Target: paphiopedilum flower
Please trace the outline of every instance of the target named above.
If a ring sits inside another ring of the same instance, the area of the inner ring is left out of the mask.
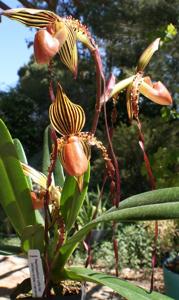
[[[145,51],[142,54],[139,60],[136,70],[136,74],[128,78],[121,81],[114,85],[112,90],[109,95],[105,94],[101,99],[101,101],[106,101],[112,97],[116,97],[122,90],[127,89],[127,107],[128,115],[130,120],[134,119],[138,119],[139,108],[138,105],[139,97],[140,93],[152,101],[158,104],[163,105],[172,105],[172,98],[168,90],[163,83],[159,81],[154,83],[149,76],[144,76],[144,70],[148,64],[154,53],[154,52],[158,50],[160,42],[160,40],[158,37],[153,43],[149,45]]]
[[[82,181],[83,175],[87,170],[90,158],[90,150],[91,146],[96,146],[100,150],[105,161],[108,172],[111,175],[113,171],[113,167],[110,159],[109,159],[107,151],[103,144],[94,137],[94,135],[89,132],[82,132],[85,122],[85,115],[84,111],[81,106],[75,104],[71,101],[69,99],[64,92],[60,84],[58,84],[57,93],[55,101],[50,105],[49,112],[49,116],[51,124],[56,131],[63,136],[57,139],[58,147],[58,151],[59,157],[64,168],[67,174],[71,176],[75,176],[78,182],[79,188],[81,191],[82,187]]]
[[[62,62],[73,72],[76,78],[77,72],[77,68],[78,58],[76,42],[80,41],[88,47],[90,51],[94,51],[97,48],[89,32],[86,27],[81,24],[80,21],[74,19],[70,17],[62,18],[51,11],[34,9],[24,8],[18,8],[16,9],[5,10],[2,14],[10,18],[18,21],[30,27],[34,27],[39,29],[35,35],[34,44],[34,52],[37,63],[44,64],[49,63],[52,58],[58,53]]]
[[[63,166],[67,173],[72,176],[79,177],[83,175],[86,171],[88,167],[89,158],[90,154],[89,151],[89,147],[82,137],[81,132],[85,122],[85,115],[84,111],[81,106],[77,105],[70,101],[64,92],[59,83],[58,86],[55,102],[51,104],[49,110],[49,115],[51,123],[55,130],[62,135],[62,138],[58,139],[58,152]]]

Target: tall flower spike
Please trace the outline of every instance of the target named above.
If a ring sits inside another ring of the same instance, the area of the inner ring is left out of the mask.
[[[56,131],[60,133],[61,135],[66,136],[79,133],[82,129],[84,125],[85,121],[85,114],[81,106],[78,105],[71,102],[66,95],[63,90],[60,84],[58,84],[57,93],[56,99],[54,103],[51,104],[49,110],[49,115],[51,123]]]

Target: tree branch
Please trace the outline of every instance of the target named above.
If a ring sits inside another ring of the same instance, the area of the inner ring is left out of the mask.
[[[58,0],[46,0],[45,2],[47,3],[48,7],[48,9],[54,11],[55,13],[57,8],[58,2]]]
[[[18,0],[18,2],[20,2],[24,7],[29,8],[36,8],[36,5],[33,4],[28,2],[27,0]]]
[[[10,7],[1,1],[0,2],[0,8],[4,10],[10,9]]]
[[[24,7],[31,8],[36,8],[36,6],[31,3],[30,3],[26,0],[18,0],[18,2],[22,4]],[[13,7],[10,7],[3,2],[4,1],[0,1],[0,8],[4,10],[10,9]]]

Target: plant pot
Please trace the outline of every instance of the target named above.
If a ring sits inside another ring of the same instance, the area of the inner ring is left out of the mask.
[[[172,271],[167,268],[166,264],[164,264],[163,269],[164,278],[165,292],[166,295],[171,297],[176,300],[179,300],[179,292],[178,288],[179,280],[179,274]]]

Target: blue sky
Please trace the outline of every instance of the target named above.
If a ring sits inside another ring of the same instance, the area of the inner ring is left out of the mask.
[[[33,51],[33,46],[29,50],[27,47],[27,40],[33,40],[34,34],[29,28],[17,22],[2,16],[0,26],[0,90],[8,90],[9,87],[15,86],[18,80],[18,76],[17,73],[20,67],[28,62],[29,58]],[[10,6],[14,8],[21,5],[15,0],[3,0],[3,2]]]

